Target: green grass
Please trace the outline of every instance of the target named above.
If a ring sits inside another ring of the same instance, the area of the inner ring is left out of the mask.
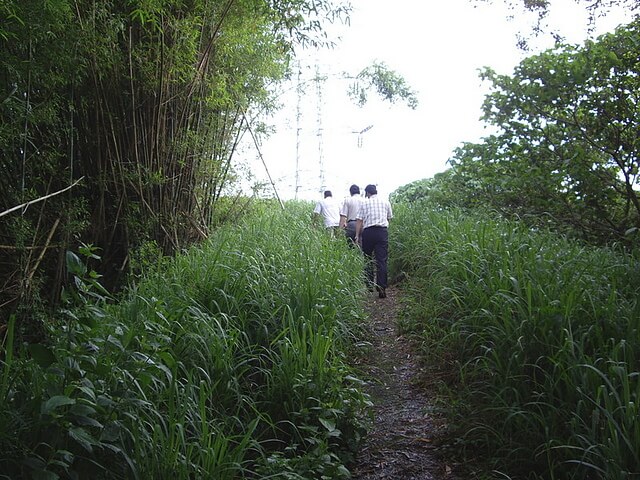
[[[2,363],[0,422],[0,478],[219,478],[348,478],[346,465],[363,432],[362,421],[368,402],[344,357],[357,337],[363,314],[360,302],[362,291],[362,258],[342,241],[330,239],[323,230],[310,226],[310,204],[290,203],[284,212],[272,203],[233,226],[219,227],[208,242],[140,270],[139,281],[116,301],[107,302],[95,276],[75,264],[80,292],[74,294],[74,304],[49,324],[49,343],[17,349],[17,356],[6,355]]]
[[[426,352],[433,358],[445,358],[457,368],[456,383],[451,384],[451,393],[459,397],[452,421],[469,452],[482,446],[493,468],[521,478],[629,478],[640,473],[640,420],[638,416],[640,385],[640,284],[640,264],[634,257],[614,249],[594,248],[569,242],[549,232],[531,231],[515,222],[500,221],[487,215],[474,216],[457,212],[438,212],[398,206],[392,232],[393,275],[403,270],[409,279],[405,286],[409,306],[401,327],[422,336]]]

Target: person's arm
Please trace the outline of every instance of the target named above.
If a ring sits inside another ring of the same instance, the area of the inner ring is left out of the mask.
[[[315,207],[311,215],[311,217],[312,225],[316,226],[322,223],[322,205],[318,202]]]
[[[347,201],[348,200],[344,199],[341,204],[339,211],[340,218],[339,227],[342,229],[346,229],[347,223],[347,218],[348,208]]]
[[[361,237],[361,235],[363,224],[363,220],[361,219],[357,219],[356,222],[356,226],[355,239],[356,243],[358,243]]]

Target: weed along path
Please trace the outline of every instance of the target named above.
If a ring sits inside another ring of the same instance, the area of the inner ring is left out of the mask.
[[[397,289],[389,288],[386,300],[372,296],[367,308],[369,315],[367,328],[371,345],[360,358],[356,359],[357,366],[367,383],[366,390],[374,404],[374,422],[351,470],[354,480],[422,480],[439,479],[456,480],[454,466],[441,457],[437,447],[438,434],[445,428],[444,420],[437,415],[425,376],[415,349],[410,340],[397,334],[396,321],[399,307]]]

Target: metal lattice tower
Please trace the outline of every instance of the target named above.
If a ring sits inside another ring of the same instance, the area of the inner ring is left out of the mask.
[[[319,68],[316,64],[315,80],[316,84],[317,104],[317,126],[318,148],[319,177],[320,185],[320,192],[322,192],[326,189],[325,178],[323,148],[323,138],[322,115],[322,78],[320,75]]]
[[[297,91],[296,121],[296,150],[295,173],[295,185],[294,198],[297,199],[300,187],[300,148],[301,126],[301,116],[302,118],[301,109],[302,94],[301,73],[301,69],[300,62],[298,62]]]

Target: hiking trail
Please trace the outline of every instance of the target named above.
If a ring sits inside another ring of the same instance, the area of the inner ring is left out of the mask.
[[[374,293],[366,306],[369,316],[366,327],[370,348],[354,362],[366,382],[365,390],[371,397],[375,419],[351,469],[353,480],[456,480],[456,465],[446,461],[437,445],[438,439],[446,427],[444,416],[438,413],[435,404],[435,396],[429,391],[435,388],[427,377],[427,373],[421,364],[416,347],[409,338],[398,334],[397,319],[399,307],[397,288],[393,287],[387,289],[387,298],[380,299]]]

